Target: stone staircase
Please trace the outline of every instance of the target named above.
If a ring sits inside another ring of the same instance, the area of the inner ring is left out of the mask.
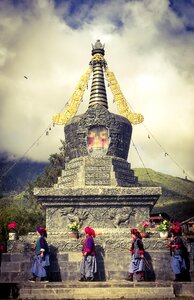
[[[96,282],[81,282],[71,281],[58,283],[27,283],[21,288],[18,299],[60,299],[175,299],[174,289],[171,282],[163,282],[159,283],[153,282],[139,282],[133,283],[129,282],[123,280],[123,281]]]
[[[114,281],[94,282],[64,281],[60,282],[53,282],[43,283],[39,282],[33,283],[28,282],[6,283],[0,283],[0,299],[8,299],[29,300],[33,299],[42,300],[47,300],[58,299],[69,300],[104,299],[119,299],[134,300],[132,299],[140,300],[144,299],[171,300],[175,299],[182,300],[190,300],[194,299],[194,286],[193,282],[174,282],[168,281],[146,282],[128,282],[124,280],[112,280]]]

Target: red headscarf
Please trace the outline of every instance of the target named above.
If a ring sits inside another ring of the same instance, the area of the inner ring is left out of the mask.
[[[133,228],[131,230],[131,234],[132,234],[139,238],[143,238],[142,237],[140,233],[137,229]]]
[[[95,233],[94,229],[91,228],[93,238],[94,236],[95,238]]]
[[[177,235],[181,233],[181,229],[180,226],[176,225],[172,225],[170,229],[170,232],[175,235]]]
[[[85,233],[91,236],[95,237],[95,233],[94,229],[93,229],[88,226],[86,228],[85,226],[85,230],[84,228]]]

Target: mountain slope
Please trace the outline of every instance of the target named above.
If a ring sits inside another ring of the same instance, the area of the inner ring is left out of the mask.
[[[164,212],[173,218],[178,219],[181,221],[187,218],[194,216],[194,182],[188,180],[175,177],[165,174],[149,169],[144,169],[138,168],[134,170],[135,174],[138,178],[139,182],[143,185],[156,186],[162,186],[162,194],[156,204],[152,210],[152,213],[159,213]]]

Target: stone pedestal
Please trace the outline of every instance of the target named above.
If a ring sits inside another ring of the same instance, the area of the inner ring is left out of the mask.
[[[157,200],[161,193],[161,187],[108,187],[98,186],[99,187],[90,186],[83,188],[65,188],[61,187],[49,188],[37,188],[34,190],[34,194],[46,209],[46,225],[48,234],[60,234],[68,231],[68,224],[76,221],[81,225],[81,229],[88,225],[97,230],[103,230],[112,229],[112,235],[114,235],[114,229],[118,228],[128,232],[130,228],[136,226],[136,225],[149,220],[150,209],[151,209]]]

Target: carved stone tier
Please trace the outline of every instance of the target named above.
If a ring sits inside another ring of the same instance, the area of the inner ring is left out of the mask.
[[[110,253],[116,253],[118,249],[120,253],[121,252],[128,252],[128,248],[131,242],[131,236],[129,233],[129,228],[127,232],[122,229],[115,231],[115,239],[112,239],[110,231],[108,232],[102,232],[102,234],[97,235],[95,239],[95,244],[99,247],[103,247],[104,251]],[[47,241],[49,245],[52,253],[55,247],[58,253],[73,252],[77,252],[81,253],[82,246],[82,242],[85,237],[84,233],[79,239],[73,239],[68,236],[68,234],[64,233],[60,235],[50,234],[48,236]],[[34,248],[34,240],[36,240],[36,233],[29,233],[28,236],[21,236],[20,240],[12,241],[8,241],[7,248],[8,252],[12,252],[25,253],[26,250],[33,252]],[[143,238],[143,243],[146,251],[157,251],[159,250],[164,251],[168,251],[166,239],[159,238],[155,237],[156,238]]]
[[[128,231],[130,227],[136,226],[138,224],[149,220],[150,211],[158,199],[161,194],[161,187],[105,187],[101,186],[95,187],[89,186],[91,187],[79,188],[35,188],[34,194],[46,209],[46,224],[48,232],[55,234],[63,233],[68,231],[68,224],[75,221],[80,223],[82,230],[85,226],[89,225],[96,229],[105,228],[103,229],[112,228],[112,229],[121,228]],[[112,234],[114,237],[114,231],[113,229]]]
[[[62,176],[58,178],[58,182],[55,186],[55,188],[62,187],[72,187],[97,186],[131,186],[138,185],[137,181],[137,177],[134,176],[134,171],[130,168],[130,164],[126,160],[107,156],[95,158],[87,156],[71,160],[70,162],[66,164],[65,170],[62,171]]]

